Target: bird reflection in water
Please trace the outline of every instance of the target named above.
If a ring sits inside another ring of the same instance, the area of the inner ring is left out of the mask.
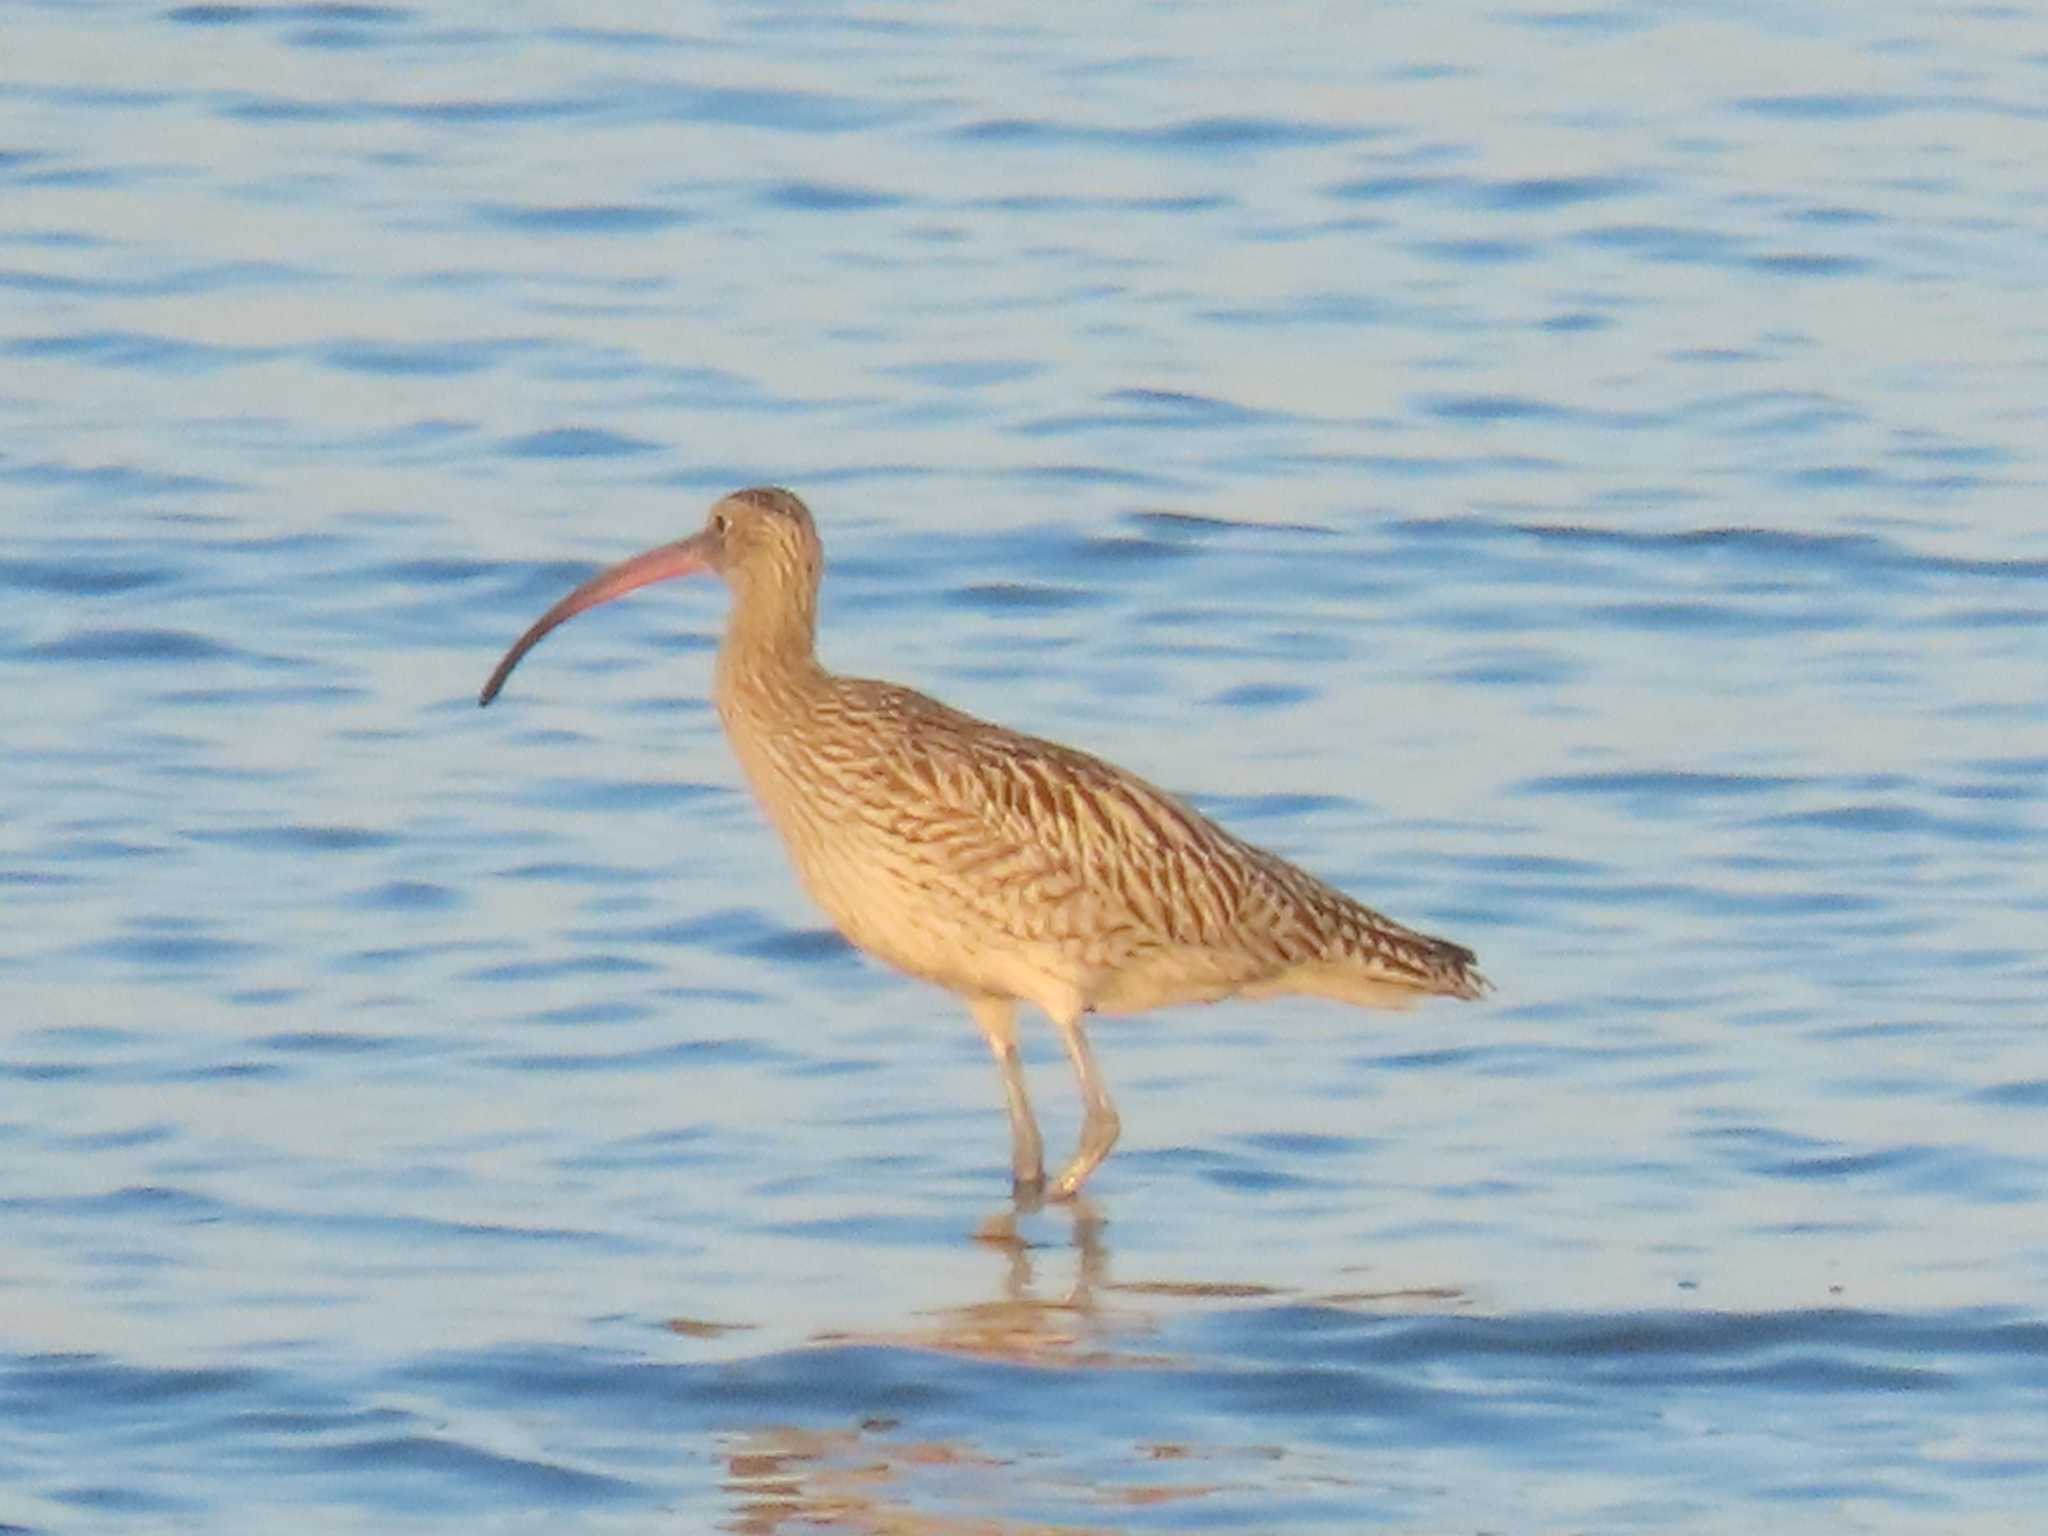
[[[944,1510],[983,1510],[1002,1502],[1082,1501],[1124,1510],[1205,1499],[1227,1486],[1202,1475],[1209,1461],[1271,1460],[1284,1454],[1276,1447],[1213,1448],[1163,1440],[1130,1447],[1130,1480],[1078,1486],[1053,1467],[1035,1473],[1025,1460],[957,1440],[910,1437],[897,1419],[875,1415],[839,1429],[769,1426],[732,1435],[722,1448],[727,1470],[723,1486],[736,1508],[724,1529],[757,1536],[824,1528],[885,1536],[1020,1536],[1048,1531],[1046,1524]],[[1020,1234],[1015,1209],[998,1211],[975,1237],[1005,1261],[999,1297],[944,1310],[904,1329],[872,1334],[832,1333],[817,1338],[817,1347],[912,1350],[1051,1370],[1166,1371],[1177,1368],[1172,1356],[1130,1348],[1124,1341],[1154,1334],[1157,1319],[1130,1302],[1105,1306],[1102,1294],[1119,1292],[1109,1277],[1103,1217],[1085,1200],[1074,1202],[1072,1279],[1058,1295],[1042,1296],[1038,1270],[1045,1251]],[[1117,1529],[1111,1524],[1059,1523],[1062,1536]],[[1259,1288],[1229,1286],[1220,1292],[1239,1297]],[[1175,1286],[1172,1295],[1198,1295],[1203,1288]]]
[[[1109,1280],[1104,1218],[1092,1202],[1082,1198],[1071,1203],[1074,1263],[1072,1280],[1061,1295],[1040,1295],[1039,1260],[1044,1251],[1020,1234],[1016,1208],[1005,1208],[988,1218],[974,1235],[977,1242],[1006,1259],[1001,1294],[994,1299],[945,1308],[888,1333],[828,1333],[818,1336],[818,1344],[877,1346],[933,1351],[953,1356],[1047,1368],[1142,1369],[1171,1365],[1169,1358],[1132,1351],[1122,1341],[1152,1333],[1153,1318],[1130,1307],[1104,1306],[1100,1294],[1116,1289]]]

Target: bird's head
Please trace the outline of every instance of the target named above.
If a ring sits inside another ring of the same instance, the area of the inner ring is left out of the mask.
[[[749,488],[726,495],[712,507],[699,533],[647,551],[607,568],[566,595],[537,620],[504,655],[479,694],[479,705],[490,704],[519,662],[548,633],[577,614],[649,584],[703,571],[715,572],[736,588],[778,587],[808,602],[815,593],[823,559],[811,514],[799,498],[785,489]]]

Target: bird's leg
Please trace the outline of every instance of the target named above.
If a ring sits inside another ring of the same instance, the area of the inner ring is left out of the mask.
[[[1077,1008],[1051,1014],[1074,1066],[1085,1110],[1076,1155],[1048,1191],[1053,1200],[1071,1200],[1113,1147],[1121,1131],[1119,1118],[1100,1074],[1082,1024],[1082,1011]]]
[[[1001,1071],[1012,1136],[1013,1194],[1020,1200],[1036,1201],[1045,1186],[1042,1139],[1031,1108],[1019,1058],[1015,1027],[1016,1004],[1012,999],[985,995],[969,999],[971,1015],[986,1039]]]

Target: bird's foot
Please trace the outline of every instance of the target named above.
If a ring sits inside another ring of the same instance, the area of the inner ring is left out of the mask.
[[[1074,1202],[1079,1196],[1082,1188],[1096,1164],[1077,1158],[1045,1192],[1044,1198],[1056,1203]]]
[[[1119,1137],[1120,1124],[1114,1109],[1104,1102],[1091,1106],[1082,1128],[1080,1145],[1075,1156],[1047,1191],[1047,1198],[1057,1203],[1074,1200],[1084,1184],[1109,1153]]]
[[[1046,1180],[1042,1167],[1029,1171],[1018,1171],[1013,1174],[1013,1203],[1018,1210],[1026,1214],[1035,1212],[1043,1206],[1046,1196]]]

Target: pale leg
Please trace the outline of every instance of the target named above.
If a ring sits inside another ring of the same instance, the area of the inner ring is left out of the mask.
[[[1013,999],[990,996],[969,998],[970,1010],[1000,1068],[1012,1134],[1013,1192],[1020,1198],[1035,1198],[1045,1185],[1042,1139],[1032,1111],[1018,1053],[1015,1029],[1016,1004]]]
[[[1099,1072],[1083,1026],[1080,1010],[1051,1015],[1075,1069],[1085,1111],[1076,1154],[1048,1192],[1053,1200],[1071,1200],[1113,1147],[1120,1133],[1120,1121]]]

